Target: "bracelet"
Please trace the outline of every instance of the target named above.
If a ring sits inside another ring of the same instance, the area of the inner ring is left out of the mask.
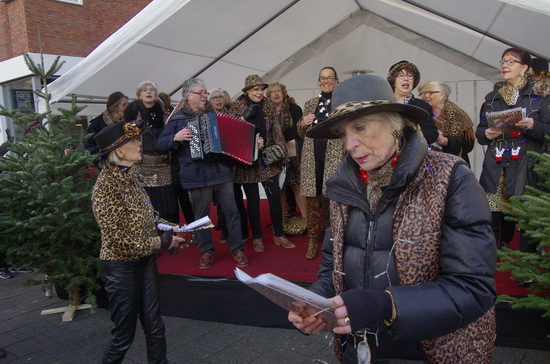
[[[174,142],[179,142],[176,140],[176,136],[174,134],[173,141]]]
[[[397,316],[397,314],[395,302],[392,294],[390,290],[385,290],[384,292],[388,293],[390,297],[392,306],[392,315],[390,319],[388,320],[385,319],[384,322],[386,326],[391,326],[396,318]]]

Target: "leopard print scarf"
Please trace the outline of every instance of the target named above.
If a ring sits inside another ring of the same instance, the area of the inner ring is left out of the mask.
[[[111,116],[107,110],[106,110],[102,113],[102,117],[104,121],[107,126],[121,120],[114,120]]]
[[[524,87],[527,83],[527,80],[523,77],[522,80],[518,86],[516,87],[511,86],[507,84],[505,85],[499,89],[499,93],[504,100],[507,104],[507,105],[511,106],[515,105],[519,97],[519,90]]]
[[[454,136],[463,138],[469,141],[475,140],[475,138],[472,120],[467,113],[451,101],[446,100],[444,104],[443,111],[440,116],[444,119],[443,134],[447,136]]]
[[[287,102],[283,102],[281,109],[279,114],[283,130],[287,130],[293,126],[293,122],[291,116],[288,103]]]

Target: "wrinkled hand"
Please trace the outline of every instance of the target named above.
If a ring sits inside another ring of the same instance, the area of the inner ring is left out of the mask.
[[[526,118],[515,124],[515,126],[519,128],[520,129],[528,130],[532,130],[534,126],[534,120],[531,118]]]
[[[485,137],[490,140],[492,140],[502,135],[502,131],[498,129],[493,128],[489,128],[485,130]]]
[[[437,143],[442,146],[447,146],[448,144],[448,138],[442,135],[438,135],[437,139]]]
[[[349,322],[349,318],[348,314],[347,309],[342,298],[339,295],[332,298],[332,304],[335,309],[334,313],[337,319],[338,326],[333,329],[333,332],[339,334],[348,334],[352,332],[351,326]],[[346,318],[348,318],[348,322],[346,322]]]
[[[315,119],[315,115],[313,114],[307,114],[309,115],[305,115],[301,120],[301,125],[304,126],[308,126],[312,124]]]
[[[179,247],[179,244],[184,243],[185,243],[185,239],[176,234],[180,227],[178,226],[174,226],[173,229],[174,234],[172,238],[172,241],[168,249],[177,248]]]
[[[288,316],[288,320],[299,330],[306,334],[315,334],[322,330],[326,328],[325,322],[318,316],[311,316],[318,310],[302,302],[293,302],[298,311],[293,311],[289,312]]]
[[[187,126],[176,133],[174,137],[175,141],[191,141],[193,137],[193,132]]]
[[[258,149],[263,149],[264,145],[264,139],[261,137],[259,137],[258,140]]]

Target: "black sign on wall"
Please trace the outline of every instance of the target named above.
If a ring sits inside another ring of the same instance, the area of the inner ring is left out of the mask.
[[[24,113],[31,113],[34,109],[34,96],[32,90],[24,89],[12,89],[13,107],[14,109],[18,109]]]

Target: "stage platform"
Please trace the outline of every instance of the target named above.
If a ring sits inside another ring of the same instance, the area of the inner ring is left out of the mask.
[[[287,320],[287,312],[236,279],[234,274],[235,264],[228,245],[219,243],[220,232],[212,230],[215,243],[215,262],[210,269],[198,269],[199,254],[197,245],[190,245],[173,255],[164,250],[158,260],[158,265],[161,276],[161,308],[164,315],[209,321],[265,327],[291,327]],[[251,264],[241,270],[253,277],[263,273],[272,273],[302,286],[306,287],[316,280],[317,271],[321,261],[320,253],[321,244],[318,244],[318,257],[313,260],[306,260],[307,236],[288,237],[296,246],[295,250],[274,246],[266,200],[262,200],[261,206],[265,251],[261,253],[253,252],[251,239],[246,244],[244,248]],[[550,350],[550,340],[546,337],[550,332],[550,320],[541,318],[540,312],[524,309],[511,309],[507,303],[497,304],[497,345],[535,349]],[[530,290],[509,279],[510,274],[498,272],[495,278],[498,293],[519,296],[527,295]],[[211,218],[215,222],[215,212],[212,211]]]

